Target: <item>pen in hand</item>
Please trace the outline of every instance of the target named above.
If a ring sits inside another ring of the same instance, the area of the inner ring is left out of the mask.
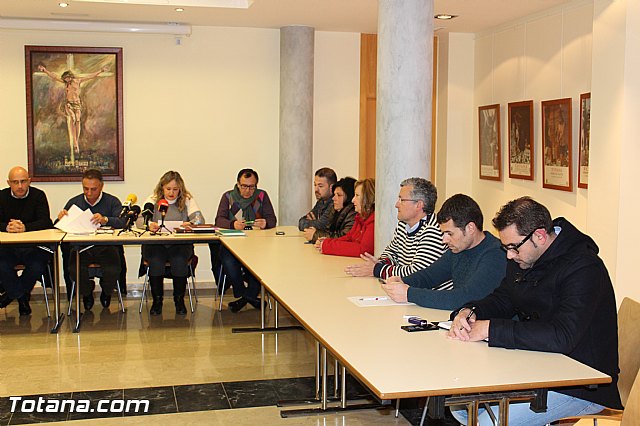
[[[466,321],[469,326],[470,326],[469,322],[471,318],[475,311],[476,307],[474,306],[472,307],[471,307],[469,312],[467,316],[466,317]],[[461,326],[459,329],[461,332],[464,328],[464,326]]]
[[[474,306],[475,307],[471,307],[469,312],[466,318],[466,320],[468,323],[472,316],[475,312],[476,307]]]

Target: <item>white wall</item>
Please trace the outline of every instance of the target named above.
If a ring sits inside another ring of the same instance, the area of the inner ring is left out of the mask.
[[[469,142],[473,136],[473,119],[475,110],[473,106],[474,78],[474,34],[450,33],[439,38],[438,79],[438,96],[436,158],[436,185],[438,189],[438,207],[449,197],[457,193],[463,193],[470,194],[472,190],[472,152],[469,148]]]
[[[640,126],[638,115],[640,108],[640,26],[640,3],[634,0],[596,0],[594,9],[592,83],[592,101],[591,140],[603,143],[591,143],[591,157],[600,159],[590,169],[588,229],[600,244],[602,256],[614,280],[618,303],[627,295],[640,301],[637,268],[637,250],[640,232],[635,224],[640,206],[638,194],[638,183],[640,179],[640,145],[638,141]]]
[[[125,158],[125,182],[106,182],[105,190],[123,199],[131,192],[142,198],[150,193],[161,174],[170,169],[180,171],[208,221],[212,221],[222,192],[233,186],[238,169],[251,166],[260,173],[260,186],[268,191],[277,209],[278,194],[279,31],[274,29],[194,27],[192,36],[182,39],[181,46],[176,44],[173,36],[0,30],[0,136],[3,152],[0,162],[0,173],[5,174],[12,165],[27,165],[24,45],[123,47]],[[332,165],[329,152],[357,152],[359,81],[359,39],[357,34],[317,33],[316,38],[316,96],[315,127],[318,158],[325,165]],[[68,199],[81,191],[80,183],[34,183],[47,192],[53,217]],[[196,246],[201,262],[198,273],[199,280],[211,281],[208,248]],[[139,260],[139,247],[128,247],[129,281],[137,281],[135,274]],[[342,156],[336,168],[349,174],[357,171],[357,153],[350,158]]]
[[[314,117],[314,134],[313,165],[314,171],[322,167],[332,167],[340,178],[347,176],[358,178],[359,162],[359,107],[360,65],[360,34],[348,33],[315,32]]]
[[[640,299],[635,263],[637,244],[640,234],[633,225],[640,207],[636,183],[640,180],[640,149],[637,140],[640,124],[637,118],[640,95],[640,85],[637,76],[640,69],[640,4],[633,0],[578,0],[477,35],[475,40],[474,89],[466,94],[462,91],[454,103],[449,98],[447,115],[473,105],[472,138],[465,135],[466,123],[447,119],[446,175],[447,197],[455,193],[452,177],[467,176],[471,169],[471,194],[480,204],[485,214],[485,227],[493,231],[490,222],[498,208],[509,200],[528,194],[547,206],[554,217],[563,216],[594,238],[613,281],[619,303],[625,295]],[[573,192],[566,192],[542,188],[540,101],[572,97],[573,175]],[[535,179],[531,181],[508,178],[508,102],[534,100]],[[478,179],[478,105],[501,104],[502,169],[504,178],[499,182]],[[579,112],[579,94],[592,92],[590,176],[588,189],[577,189],[577,168]],[[452,57],[463,57],[469,47],[466,43],[453,44],[451,34],[446,45],[449,67],[447,88],[450,97],[456,88],[464,85],[464,75],[454,73]],[[467,162],[465,150],[472,153],[472,160]]]
[[[591,2],[580,1],[530,17],[514,24],[479,35],[476,40],[475,51],[474,135],[470,145],[473,155],[473,195],[485,212],[485,227],[491,229],[490,221],[499,207],[509,200],[525,195],[529,195],[546,205],[554,217],[565,216],[580,229],[586,231],[587,203],[587,190],[577,188],[577,166],[579,111],[578,107],[580,93],[590,92],[591,76],[591,34],[593,6]],[[541,101],[572,97],[573,173],[573,193],[542,188]],[[534,100],[534,181],[508,178],[508,102]],[[478,179],[478,124],[477,107],[495,103],[501,104],[502,181],[497,182]]]

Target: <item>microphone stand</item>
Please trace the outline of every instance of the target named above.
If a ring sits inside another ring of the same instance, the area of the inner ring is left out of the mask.
[[[118,232],[117,236],[119,236],[123,233],[132,233],[134,236],[139,237],[145,233],[132,228],[135,223],[136,217],[131,215],[128,215],[127,220],[124,227]]]
[[[164,229],[167,233],[171,234],[171,231],[166,227],[164,223],[165,221],[166,211],[165,213],[161,215],[161,222],[160,222],[158,230],[154,231],[156,232],[151,232],[151,236],[152,235],[162,234],[162,229]]]

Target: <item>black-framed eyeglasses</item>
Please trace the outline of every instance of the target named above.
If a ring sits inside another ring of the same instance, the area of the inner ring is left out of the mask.
[[[417,202],[421,200],[413,199],[407,199],[399,197],[398,196],[398,201],[401,202]]]
[[[244,190],[255,190],[257,186],[255,185],[250,185],[240,184],[239,187]]]
[[[519,248],[527,242],[533,235],[538,228],[532,230],[523,240],[516,244],[510,243],[512,244],[501,244],[501,248],[506,252],[513,251],[516,255],[519,254]]]

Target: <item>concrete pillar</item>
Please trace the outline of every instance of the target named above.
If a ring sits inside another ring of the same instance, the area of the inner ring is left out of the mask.
[[[412,176],[429,178],[431,167],[431,134],[433,43],[433,0],[378,0],[378,32],[376,154],[376,216],[375,239],[376,253],[380,253],[391,239],[397,222],[395,205],[401,180]]]
[[[313,93],[314,71],[314,28],[299,26],[281,27],[280,34],[280,110],[279,155],[279,198],[278,203],[279,225],[297,225],[298,219],[310,209],[311,185],[313,175],[312,164],[313,140]]]

